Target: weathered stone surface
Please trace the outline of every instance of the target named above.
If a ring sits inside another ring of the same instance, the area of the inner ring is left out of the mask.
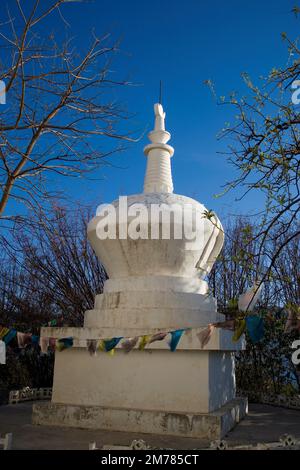
[[[215,412],[207,414],[178,413],[170,412],[131,409],[96,407],[70,405],[66,405],[55,403],[38,403],[33,405],[33,424],[40,425],[47,425],[77,427],[88,429],[100,429],[121,431],[139,432],[153,434],[161,434],[173,436],[178,436],[214,439],[220,439],[246,415],[247,411],[247,399],[243,398],[236,398]]]
[[[88,450],[88,443],[96,443],[96,447],[100,449],[104,446],[118,445],[123,446],[129,446],[133,440],[142,439],[153,448],[172,449],[202,449],[210,447],[210,441],[206,439],[180,437],[155,434],[131,433],[127,431],[123,432],[103,430],[83,429],[79,427],[48,426],[32,425],[32,402],[25,402],[15,405],[6,405],[0,406],[0,436],[8,432],[13,433],[13,449],[24,450],[50,450],[54,449],[67,450]],[[288,433],[293,435],[300,441],[300,410],[292,410],[266,405],[250,404],[248,415],[228,435],[224,437],[229,447],[246,446],[279,441],[281,435]]]

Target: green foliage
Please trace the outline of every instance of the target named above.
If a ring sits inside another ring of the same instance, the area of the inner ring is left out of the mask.
[[[202,219],[203,218],[205,218],[211,221],[213,221],[213,220],[215,216],[214,212],[211,210],[205,210],[203,213]]]
[[[292,313],[299,314],[300,296],[300,269],[298,261],[300,254],[299,237],[285,246],[275,261],[274,268],[265,280],[261,299],[259,305],[259,312],[265,318],[265,338],[260,342],[254,345],[247,337],[247,349],[237,355],[237,364],[236,368],[238,389],[250,393],[250,398],[257,396],[262,392],[273,394],[284,394],[299,393],[300,389],[299,378],[299,372],[291,361],[292,350],[291,346],[295,335],[283,333],[288,314]],[[267,270],[268,261],[281,243],[276,229],[269,240],[264,243],[264,252],[269,256],[260,258],[254,254],[259,251],[260,241],[259,227],[255,220],[251,224],[248,218],[242,219],[238,218],[235,223],[231,222],[226,224],[225,231],[225,245],[210,274],[209,282],[211,290],[218,301],[218,310],[224,314],[227,319],[242,317],[238,310],[237,300],[257,279],[261,279]]]

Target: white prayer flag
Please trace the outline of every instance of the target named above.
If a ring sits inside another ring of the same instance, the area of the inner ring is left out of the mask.
[[[238,307],[240,311],[252,311],[260,298],[263,286],[263,283],[259,284],[255,283],[252,287],[243,294],[239,296],[238,303]]]
[[[5,365],[6,363],[6,345],[1,339],[0,342],[0,364],[1,364]]]

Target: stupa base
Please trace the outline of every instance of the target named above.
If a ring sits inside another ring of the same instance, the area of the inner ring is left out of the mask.
[[[96,406],[70,405],[55,403],[38,403],[33,406],[33,424],[84,428],[85,429],[97,429],[115,431],[165,435],[212,440],[221,439],[237,424],[247,415],[248,402],[246,398],[235,398],[214,412],[206,413],[196,413],[172,412],[135,409],[115,408]]]
[[[52,402],[35,405],[33,412],[33,423],[43,425],[70,426],[84,428],[190,437],[212,440],[221,438],[244,417],[247,411],[247,400],[235,397],[235,370],[234,351],[242,350],[244,346],[243,338],[237,343],[232,343],[232,332],[219,329],[214,330],[208,344],[201,348],[196,328],[186,331],[177,346],[176,352],[171,352],[167,340],[153,342],[143,351],[134,348],[128,355],[118,343],[113,357],[103,352],[91,356],[86,349],[87,339],[100,338],[109,338],[119,334],[125,337],[131,337],[142,334],[141,330],[129,328],[125,330],[86,328],[43,328],[42,335],[49,337],[74,337],[74,347],[55,354],[55,363]]]

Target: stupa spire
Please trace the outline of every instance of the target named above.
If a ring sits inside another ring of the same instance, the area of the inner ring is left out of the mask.
[[[144,149],[144,153],[147,157],[147,166],[144,184],[144,193],[151,193],[156,192],[169,193],[173,193],[173,187],[170,158],[174,155],[174,148],[167,144],[171,137],[171,134],[165,130],[165,113],[161,104],[157,102],[154,106],[155,121],[154,130],[149,133],[148,137],[151,142]]]

